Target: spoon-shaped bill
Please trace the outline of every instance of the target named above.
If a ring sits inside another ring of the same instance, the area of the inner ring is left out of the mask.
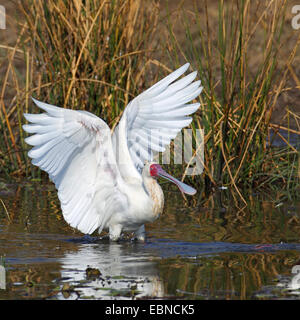
[[[193,188],[182,182],[178,180],[169,174],[165,172],[161,167],[158,172],[158,174],[159,176],[164,178],[172,182],[178,186],[178,187],[181,191],[182,192],[189,195],[192,195],[196,194],[197,191]]]

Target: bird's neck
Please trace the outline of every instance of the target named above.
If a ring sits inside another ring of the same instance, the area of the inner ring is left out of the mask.
[[[153,204],[153,212],[155,216],[156,216],[160,215],[163,209],[164,203],[164,197],[163,192],[161,188],[156,179],[155,179],[151,177],[144,177],[143,182],[146,191],[149,195],[152,200]]]
[[[157,180],[151,177],[145,177],[144,175],[143,179],[143,183],[146,190],[148,194],[152,197],[152,193],[158,188],[160,188],[159,184],[158,184]]]

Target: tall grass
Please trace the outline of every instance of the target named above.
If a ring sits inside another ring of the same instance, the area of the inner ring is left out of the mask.
[[[205,132],[205,158],[206,183],[212,185],[229,185],[239,191],[240,186],[254,187],[279,184],[287,186],[297,182],[297,163],[298,151],[285,140],[286,150],[270,148],[272,144],[270,130],[276,127],[272,122],[272,114],[282,92],[288,91],[287,81],[300,41],[300,37],[294,41],[292,47],[285,46],[287,32],[293,32],[290,24],[286,27],[286,1],[276,1],[260,2],[244,0],[228,2],[221,0],[218,3],[218,13],[215,19],[207,1],[200,2],[194,1],[192,10],[182,8],[174,12],[168,12],[169,19],[167,25],[169,36],[167,48],[171,61],[178,65],[182,59],[192,62],[194,67],[198,71],[205,89],[201,96],[202,108],[195,117],[194,128],[201,122]],[[172,21],[177,20],[175,25],[181,25],[185,32],[185,42],[177,40],[178,30]],[[284,27],[290,28],[283,36]]]
[[[13,85],[16,89],[9,105],[2,101],[1,124],[1,131],[5,138],[1,143],[1,151],[3,170],[8,175],[24,174],[40,178],[40,171],[31,165],[25,152],[27,147],[24,143],[24,134],[20,128],[24,120],[22,116],[23,112],[33,111],[30,95],[53,104],[65,107],[90,111],[101,117],[111,126],[115,125],[127,103],[145,86],[145,68],[152,50],[149,45],[155,32],[158,14],[154,1],[149,1],[147,6],[142,0],[117,0],[113,1],[91,0],[84,1],[78,0],[53,0],[45,1],[31,0],[20,2],[20,9],[25,21],[15,48],[12,48],[14,54],[16,50],[24,52],[25,77],[22,81],[16,77]],[[8,75],[15,74],[13,55],[9,60]],[[11,83],[5,80],[2,84],[3,92]]]
[[[147,66],[156,63],[155,56],[160,58],[160,77],[187,61],[191,62],[203,83],[204,90],[200,97],[201,109],[195,114],[192,129],[204,128],[205,154],[204,175],[186,178],[196,184],[204,184],[208,187],[226,185],[235,189],[242,199],[241,186],[252,187],[281,186],[291,188],[297,185],[298,151],[278,132],[279,127],[292,132],[288,124],[279,126],[272,123],[272,113],[279,103],[281,94],[292,89],[286,84],[290,74],[298,79],[292,67],[300,40],[299,36],[291,45],[285,47],[286,33],[286,1],[280,0],[265,2],[244,0],[227,2],[220,0],[214,10],[208,1],[194,1],[191,11],[182,1],[178,10],[173,11],[174,2],[161,1],[161,14],[155,1],[129,0],[103,1],[99,0],[53,0],[45,1],[32,0],[20,2],[20,10],[25,22],[20,24],[20,31],[15,47],[1,46],[0,50],[6,50],[8,65],[7,72],[1,80],[0,132],[3,137],[0,141],[0,159],[1,171],[8,176],[25,175],[40,179],[40,170],[30,165],[26,152],[28,147],[24,143],[24,134],[20,127],[24,123],[23,112],[33,111],[30,95],[59,106],[90,111],[104,119],[111,127],[115,126],[129,100],[158,80]],[[271,148],[274,137],[273,131],[284,142],[285,148]],[[15,65],[16,55],[23,58],[24,65],[23,74],[19,73]],[[178,29],[184,30],[184,37],[180,39]],[[297,121],[297,115],[289,113],[287,118],[292,117]],[[299,133],[300,127],[293,131]],[[10,93],[10,98],[3,99]],[[158,43],[158,49],[153,46]]]

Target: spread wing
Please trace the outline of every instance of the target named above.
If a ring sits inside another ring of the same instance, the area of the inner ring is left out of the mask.
[[[116,163],[112,147],[110,130],[106,123],[95,115],[85,111],[76,111],[57,107],[33,99],[36,105],[47,113],[39,114],[23,114],[30,124],[22,126],[24,130],[33,135],[25,139],[28,144],[34,146],[27,154],[32,158],[32,163],[48,173],[58,190],[58,195],[65,220],[73,227],[78,229],[84,233],[90,234],[98,227],[100,232],[114,211],[126,210],[127,198],[121,191],[122,179]]]
[[[120,166],[120,170],[123,176],[129,174],[130,167],[129,163],[133,164],[136,169],[136,178],[143,167],[146,160],[153,161],[153,151],[163,152],[171,140],[175,138],[179,131],[191,123],[193,117],[187,117],[199,109],[200,103],[186,104],[199,96],[203,88],[200,81],[194,81],[197,73],[193,72],[179,80],[177,80],[188,68],[190,64],[187,63],[154,85],[131,101],[126,108],[122,117],[113,135],[113,141],[118,163],[122,162],[127,165]]]

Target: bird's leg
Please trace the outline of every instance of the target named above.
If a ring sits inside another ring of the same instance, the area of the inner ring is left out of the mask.
[[[122,226],[119,224],[115,224],[117,225],[113,225],[109,227],[109,237],[111,241],[118,241],[120,237],[122,230]]]
[[[141,242],[145,242],[146,235],[145,230],[145,228],[143,224],[142,226],[140,226],[138,230],[135,233],[135,238],[139,241]]]

